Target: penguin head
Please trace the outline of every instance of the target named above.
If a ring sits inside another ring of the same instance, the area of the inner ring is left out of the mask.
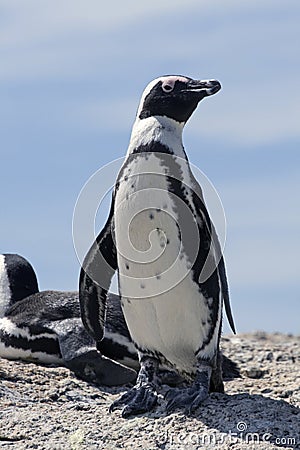
[[[143,93],[137,114],[139,120],[155,116],[160,116],[167,117],[181,123],[185,124],[196,108],[198,104],[203,98],[217,93],[221,88],[221,84],[216,80],[196,80],[183,76],[174,75],[170,76],[164,76],[156,79],[149,83]]]
[[[23,257],[17,254],[0,254],[0,310],[2,315],[4,314],[6,309],[22,299],[39,291],[37,279],[35,272],[31,264]]]

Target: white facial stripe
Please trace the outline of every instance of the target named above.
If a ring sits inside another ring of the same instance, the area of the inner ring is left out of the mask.
[[[0,318],[4,317],[5,313],[9,306],[10,305],[11,295],[10,285],[7,273],[5,262],[5,256],[1,254],[0,257]]]
[[[137,117],[139,117],[142,109],[143,107],[144,101],[146,97],[150,92],[154,86],[158,83],[161,78],[156,78],[149,83],[144,90],[142,95],[141,98],[138,109],[137,113]]]
[[[178,76],[171,76],[167,77],[162,77],[162,87],[164,87],[168,86],[172,89],[174,88],[176,81],[180,81],[186,83],[188,82],[188,79],[186,77]]]
[[[159,77],[151,81],[146,87],[143,92],[138,109],[137,114],[138,118],[140,114],[143,107],[144,101],[147,96],[151,91],[154,86],[160,81],[164,84],[170,85],[170,86],[174,87],[175,82],[178,81],[186,82],[189,80],[186,77],[173,75],[174,76],[167,76]]]

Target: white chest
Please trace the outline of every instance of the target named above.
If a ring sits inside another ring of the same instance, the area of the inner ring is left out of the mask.
[[[158,156],[151,154],[147,157],[138,157],[124,170],[115,199],[115,235],[118,258],[119,283],[123,304],[123,309],[129,330],[133,339],[140,347],[162,353],[169,362],[179,369],[189,371],[196,364],[195,353],[207,336],[211,327],[209,320],[209,301],[203,297],[197,284],[193,281],[191,273],[191,261],[184,252],[180,231],[182,218],[194,221],[193,212],[183,201],[180,217],[178,213],[178,200],[175,193],[170,192],[165,167]],[[214,344],[206,352],[214,354]],[[197,240],[195,240],[195,250],[197,250]]]

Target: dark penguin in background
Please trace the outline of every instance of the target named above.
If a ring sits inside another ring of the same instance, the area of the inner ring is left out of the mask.
[[[96,342],[103,338],[109,286],[114,272],[118,270],[119,288],[123,312],[131,337],[139,354],[140,370],[135,386],[112,404],[111,410],[124,406],[122,413],[123,417],[151,410],[157,401],[159,367],[165,367],[174,370],[188,382],[188,386],[169,390],[167,397],[167,409],[171,410],[177,407],[187,407],[190,413],[198,408],[211,391],[224,392],[219,344],[222,324],[222,307],[224,303],[229,322],[234,332],[224,261],[218,239],[204,202],[201,188],[192,173],[182,142],[182,133],[184,126],[201,100],[218,92],[221,87],[217,80],[200,81],[181,76],[164,76],[151,82],[143,93],[132,132],[126,159],[116,180],[109,217],[106,224],[86,256],[80,276],[79,295],[83,323]]]
[[[96,349],[96,343],[86,331],[81,321],[78,292],[47,291],[39,292],[37,279],[34,270],[29,262],[24,258],[16,254],[2,254],[0,258],[0,357],[33,361],[48,364],[55,364],[64,365],[74,372],[78,376],[88,381],[110,386],[125,384],[136,379],[136,371],[124,365],[138,368],[138,364],[136,351],[131,341],[122,313],[118,296],[110,293],[109,297],[110,307],[107,312],[108,325],[106,335]]]

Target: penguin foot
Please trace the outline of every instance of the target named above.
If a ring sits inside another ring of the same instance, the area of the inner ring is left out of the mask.
[[[120,398],[113,402],[109,409],[109,413],[125,405],[121,413],[123,418],[126,418],[132,415],[147,412],[153,409],[157,402],[157,393],[154,385],[148,384],[149,385],[135,386],[130,390],[121,396]]]
[[[96,350],[91,350],[65,362],[66,366],[76,374],[80,378],[86,381],[108,386],[114,386],[126,384],[134,381],[137,375],[135,371],[104,356]]]
[[[157,359],[141,354],[140,357],[140,369],[137,380],[136,385],[114,402],[112,404],[109,409],[109,413],[125,405],[122,411],[122,417],[126,418],[132,415],[147,412],[153,409],[157,402],[158,396],[156,388],[158,383],[157,376],[157,372],[159,363]]]
[[[167,401],[167,405],[166,407],[168,413],[175,409],[184,409],[186,413],[191,414],[195,412],[201,405],[204,400],[208,398],[209,394],[209,390],[211,370],[202,371],[196,374],[196,378],[192,385],[188,387],[184,388],[178,388],[170,389],[167,393],[165,397]]]
[[[168,413],[175,409],[184,409],[186,413],[192,414],[195,410],[199,408],[202,403],[209,395],[208,390],[204,388],[197,390],[193,385],[193,387],[182,389],[177,388],[169,390],[166,395],[167,404],[166,408]]]

